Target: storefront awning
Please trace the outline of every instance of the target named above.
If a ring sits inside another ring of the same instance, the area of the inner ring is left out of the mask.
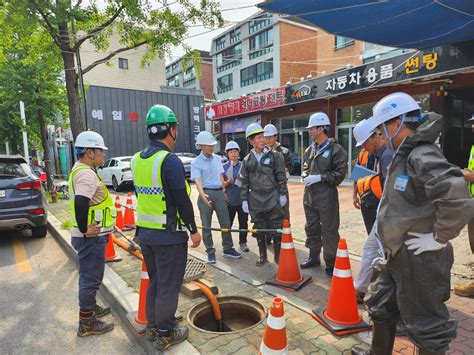
[[[299,17],[333,34],[373,43],[392,47],[424,49],[447,44],[452,44],[474,39],[474,1],[444,0],[423,0],[401,1],[365,0],[269,0],[257,6],[267,11]]]

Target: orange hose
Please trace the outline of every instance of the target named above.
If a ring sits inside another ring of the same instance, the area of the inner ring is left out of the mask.
[[[140,252],[136,251],[133,251],[128,249],[129,245],[121,241],[114,236],[112,236],[113,240],[114,243],[126,251],[133,255],[139,259],[143,261],[143,256]]]
[[[198,281],[192,281],[193,284],[200,288],[200,289],[203,293],[208,299],[211,304],[215,318],[218,321],[222,320],[222,316],[220,308],[217,300],[211,289],[207,286],[203,284]]]

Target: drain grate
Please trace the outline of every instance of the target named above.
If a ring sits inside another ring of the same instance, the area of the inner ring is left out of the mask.
[[[201,278],[204,274],[206,270],[206,265],[202,262],[198,260],[193,258],[189,258],[187,261],[185,273],[183,282],[189,282],[196,279]]]

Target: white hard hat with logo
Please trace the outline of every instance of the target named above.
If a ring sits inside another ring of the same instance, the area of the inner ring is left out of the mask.
[[[213,145],[217,144],[217,141],[215,140],[213,135],[209,132],[205,131],[202,131],[197,135],[196,140],[196,145]]]
[[[94,149],[95,148],[104,150],[108,150],[108,149],[105,145],[103,137],[98,133],[93,131],[84,131],[79,134],[76,138],[75,144],[75,148],[90,148]]]
[[[233,149],[236,149],[240,151],[240,148],[237,142],[233,141],[230,141],[226,144],[225,149],[226,152]]]
[[[272,124],[267,124],[264,128],[264,137],[268,137],[277,135],[278,133],[277,128]]]
[[[264,131],[260,124],[258,123],[252,123],[248,125],[246,129],[246,137],[247,139],[252,136],[256,134],[263,133]]]
[[[330,121],[328,115],[323,112],[316,112],[311,115],[309,119],[308,125],[306,128],[318,127],[319,126],[330,126]]]
[[[377,102],[373,108],[373,117],[369,120],[373,130],[374,129],[381,124],[386,122],[394,118],[405,115],[407,113],[421,109],[417,102],[416,102],[414,98],[407,94],[402,92],[398,92],[386,96]],[[420,120],[421,115],[415,119]],[[405,122],[409,122],[407,119]]]
[[[353,134],[357,142],[356,147],[359,147],[363,145],[367,140],[369,138],[374,134],[373,129],[374,127],[369,123],[370,117],[369,119],[365,119],[361,121],[355,126],[353,130]]]

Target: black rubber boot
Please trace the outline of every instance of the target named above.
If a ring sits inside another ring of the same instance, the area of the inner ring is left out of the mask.
[[[396,328],[395,324],[391,325],[380,323],[374,322],[373,327],[373,335],[371,348],[368,350],[364,350],[356,346],[352,348],[351,353],[353,355],[390,355],[392,354],[395,338]]]
[[[303,269],[320,266],[321,264],[320,256],[320,252],[315,250],[310,250],[310,253],[308,259],[300,264],[300,267]]]
[[[256,262],[256,266],[260,266],[266,263],[267,261],[267,257],[266,240],[265,235],[259,235],[255,238],[257,238],[257,241],[259,249],[259,257]]]
[[[281,247],[281,236],[275,236],[273,237],[274,249],[274,262],[277,264],[279,264],[280,253]]]
[[[114,326],[114,322],[105,322],[96,318],[94,314],[90,319],[86,320],[79,320],[79,328],[76,334],[80,337],[84,337],[92,335],[100,335],[113,330]]]
[[[431,351],[419,348],[418,349],[418,354],[421,355],[445,355],[446,353],[446,351]]]

